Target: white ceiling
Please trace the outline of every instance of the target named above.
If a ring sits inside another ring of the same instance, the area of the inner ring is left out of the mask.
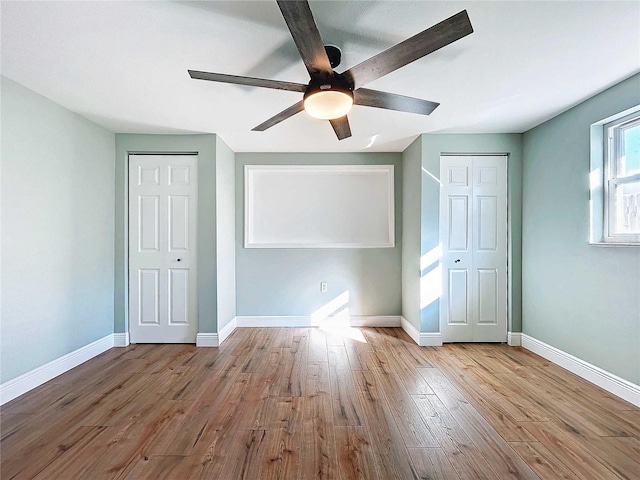
[[[311,1],[311,8],[324,41],[343,49],[343,62],[336,70],[340,72],[466,8],[475,33],[370,84],[366,87],[441,102],[440,106],[430,117],[357,106],[349,115],[353,137],[338,142],[328,122],[313,119],[303,112],[261,133],[250,129],[301,99],[300,93],[237,86],[189,79],[187,69],[251,76],[307,83],[307,73],[274,1],[246,2],[97,2],[15,2],[1,1],[1,73],[6,76],[114,132],[147,133],[218,133],[234,151],[361,151],[377,136],[369,151],[402,151],[421,132],[467,133],[519,133],[533,127],[640,70],[640,2],[588,1],[495,2],[465,1],[434,2],[428,1]]]

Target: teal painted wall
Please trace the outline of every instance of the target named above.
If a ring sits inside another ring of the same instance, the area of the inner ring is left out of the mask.
[[[127,208],[128,202],[128,153],[198,153],[198,325],[198,333],[215,333],[217,329],[217,292],[216,269],[217,249],[216,226],[216,162],[217,140],[216,135],[158,135],[136,134],[116,134],[115,139],[115,300],[115,332],[128,332],[127,316],[128,302],[128,280],[127,276],[128,254]]]
[[[420,265],[421,249],[421,175],[422,155],[422,140],[419,136],[403,153],[403,206],[402,215],[403,219],[402,228],[402,316],[419,331],[421,330],[420,287],[421,269]]]
[[[524,134],[523,239],[523,326],[524,333],[635,383],[640,385],[640,247],[604,247],[589,245],[589,194],[590,124],[640,104],[640,74],[630,78]]]
[[[522,291],[521,278],[522,244],[521,230],[522,218],[522,135],[517,134],[422,134],[421,209],[421,256],[429,252],[439,245],[439,236],[440,156],[445,153],[468,154],[499,153],[508,155],[508,314],[509,320],[508,331],[520,333],[522,324]],[[421,309],[421,332],[440,332],[439,299]],[[430,271],[427,267],[421,274],[425,275]]]
[[[237,315],[242,316],[307,316],[343,292],[348,291],[350,296],[349,308],[352,315],[401,315],[402,181],[402,153],[236,153],[236,230]],[[248,164],[393,164],[395,171],[395,226],[396,244],[395,248],[337,249],[244,249],[244,166]],[[320,293],[320,281],[328,281],[328,293]]]
[[[2,287],[0,335],[1,367],[0,382],[5,382],[112,333],[114,309],[113,239],[114,217],[114,134],[6,78],[1,76],[2,129],[1,146],[1,281]]]
[[[217,258],[217,308],[218,330],[220,330],[236,316],[236,287],[235,254],[236,229],[235,220],[236,201],[235,196],[235,154],[218,136],[216,146],[216,204]]]
[[[115,135],[6,78],[1,78],[2,122],[1,208],[2,222],[0,259],[2,290],[0,338],[2,368],[0,382],[5,382],[113,332],[127,332],[127,153],[198,153],[199,157],[199,332],[214,333],[236,314],[243,316],[306,316],[345,290],[349,290],[351,315],[402,315],[423,332],[439,332],[438,301],[420,311],[414,304],[419,301],[420,257],[439,244],[439,156],[444,153],[509,153],[509,331],[522,332],[635,383],[640,383],[640,248],[589,246],[589,125],[640,103],[640,75],[636,75],[522,135],[516,134],[459,135],[423,134],[403,153],[302,154],[285,153],[233,153],[216,135]],[[246,164],[394,164],[396,171],[396,248],[386,249],[243,249],[243,169]],[[329,294],[319,293],[319,281],[329,281]]]

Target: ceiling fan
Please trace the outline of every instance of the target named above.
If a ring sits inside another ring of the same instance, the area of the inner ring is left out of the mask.
[[[195,79],[299,92],[304,94],[303,99],[252,129],[254,131],[263,131],[304,110],[312,117],[329,120],[338,139],[342,140],[351,136],[351,132],[347,114],[354,104],[425,115],[429,115],[439,104],[434,102],[385,92],[361,88],[365,85],[418,59],[466,36],[473,32],[466,9],[437,24],[341,73],[332,70],[340,64],[341,52],[336,46],[324,45],[307,1],[278,0],[277,3],[310,76],[310,82],[306,85],[298,83],[198,71],[188,70],[189,75]]]

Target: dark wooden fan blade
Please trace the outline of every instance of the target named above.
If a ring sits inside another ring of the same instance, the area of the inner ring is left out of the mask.
[[[467,13],[465,10],[453,16],[410,38],[378,54],[346,71],[341,75],[352,81],[356,89],[429,54],[474,32]]]
[[[304,110],[303,100],[301,101],[283,111],[259,125],[253,128],[252,131],[263,131],[275,125],[300,112]]]
[[[303,84],[273,80],[223,74],[190,70],[187,70],[192,79],[196,79],[249,86],[301,92],[306,92],[307,86]]]
[[[337,119],[330,120],[331,125],[338,139],[338,140],[342,140],[346,138],[351,137],[351,132],[349,122],[347,116],[344,116]]]
[[[307,1],[301,1],[281,0],[277,2],[282,14],[305,65],[310,75],[313,79],[329,75],[333,75],[332,69],[320,34]]]
[[[429,101],[390,93],[361,88],[354,92],[354,104],[365,106],[374,107],[418,114],[428,115],[439,106],[439,103]]]

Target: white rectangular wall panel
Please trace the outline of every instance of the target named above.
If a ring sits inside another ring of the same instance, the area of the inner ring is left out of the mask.
[[[394,247],[394,169],[392,165],[319,165],[311,166],[267,165],[246,165],[245,170],[245,248],[367,248]]]

